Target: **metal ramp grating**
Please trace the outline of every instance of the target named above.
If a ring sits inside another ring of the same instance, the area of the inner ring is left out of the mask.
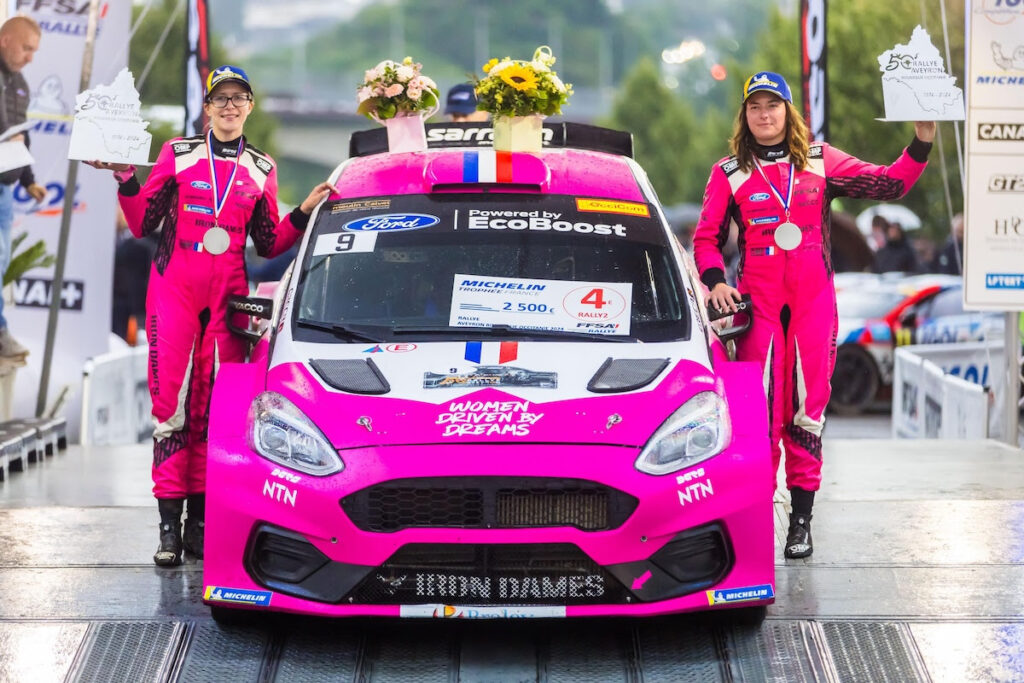
[[[419,630],[397,629],[383,633],[375,633],[376,644],[367,648],[368,657],[364,664],[361,679],[378,683],[406,683],[413,681],[420,683],[449,683],[453,680],[452,672],[457,670],[456,645],[447,630],[428,632],[421,628]]]
[[[646,624],[636,629],[635,634],[639,655],[638,660],[644,683],[709,683],[726,680],[720,655],[718,651],[714,632],[706,626],[701,628],[697,624],[682,626],[682,622],[666,622],[658,624]]]
[[[629,634],[621,629],[609,629],[603,632],[595,632],[566,628],[551,632],[547,643],[541,645],[540,680],[544,683],[593,683],[597,681],[622,681],[637,680],[634,672],[636,668]]]
[[[267,632],[248,628],[222,627],[214,623],[200,623],[196,624],[186,639],[187,651],[175,679],[183,683],[256,683],[261,681],[263,662],[267,658],[271,635]]]
[[[163,671],[168,667],[179,647],[184,627],[179,623],[135,622],[108,622],[91,625],[84,639],[81,654],[69,674],[67,680],[83,683],[108,683],[112,681],[130,681],[141,683],[148,681],[160,681]]]
[[[908,683],[914,681],[927,683],[930,679],[914,645],[912,636],[905,625],[891,622],[823,622],[821,629],[839,681],[870,681],[874,683]]]
[[[733,680],[746,681],[777,681],[781,683],[812,683],[828,679],[825,673],[826,667],[820,653],[820,636],[810,622],[790,621],[766,621],[759,627],[734,627],[726,633],[726,647]]]
[[[299,632],[286,636],[279,660],[274,680],[283,683],[302,681],[306,683],[323,683],[354,680],[363,644],[361,638],[348,635],[318,634]]]

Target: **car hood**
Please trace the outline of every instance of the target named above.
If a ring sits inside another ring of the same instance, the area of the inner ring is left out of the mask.
[[[270,366],[266,388],[288,397],[321,429],[334,446],[340,449],[392,445],[454,443],[592,443],[641,447],[664,420],[689,397],[704,390],[721,390],[710,366],[707,350],[700,337],[695,341],[645,344],[589,342],[456,342],[389,344],[314,344],[283,339],[273,355],[277,361]]]

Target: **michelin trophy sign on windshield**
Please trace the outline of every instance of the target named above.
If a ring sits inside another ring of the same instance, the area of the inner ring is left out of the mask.
[[[75,114],[68,155],[69,159],[141,165],[149,165],[149,156],[152,136],[146,130],[150,124],[140,117],[141,103],[131,72],[125,67],[119,73],[112,84],[98,86],[76,95]]]
[[[878,57],[879,69],[882,74],[882,83],[885,113],[884,121],[956,121],[965,119],[963,91],[955,85],[956,79],[948,74],[942,57],[924,28],[916,26],[908,44],[898,44]]]

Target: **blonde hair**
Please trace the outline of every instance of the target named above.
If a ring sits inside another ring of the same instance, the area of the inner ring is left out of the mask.
[[[31,30],[36,36],[41,36],[41,28],[37,21],[33,18],[24,14],[20,14],[12,17],[5,21],[0,28],[0,36],[4,36],[18,31]]]
[[[790,102],[783,100],[786,108],[786,127],[785,142],[789,150],[790,160],[797,171],[804,170],[807,166],[807,160],[809,152],[809,131],[801,115]],[[740,168],[745,171],[750,171],[753,166],[753,153],[752,148],[757,143],[749,128],[746,117],[746,102],[744,102],[739,111],[734,127],[734,132],[730,142],[731,151],[737,158]]]

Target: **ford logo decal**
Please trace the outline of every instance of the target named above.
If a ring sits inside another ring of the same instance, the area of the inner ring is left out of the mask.
[[[190,186],[196,189],[207,190],[212,189],[211,184],[204,181],[191,181]]]
[[[381,216],[372,216],[349,221],[342,226],[343,229],[361,232],[394,232],[398,230],[417,230],[423,227],[429,227],[440,222],[440,218],[421,213],[388,213]]]
[[[343,226],[343,230],[369,232],[398,231],[426,228],[438,224],[441,220],[436,216],[412,213],[395,213],[383,215],[373,216],[348,222]]]
[[[749,196],[749,200],[753,202],[758,202],[768,200],[770,196],[768,193],[756,193]]]

